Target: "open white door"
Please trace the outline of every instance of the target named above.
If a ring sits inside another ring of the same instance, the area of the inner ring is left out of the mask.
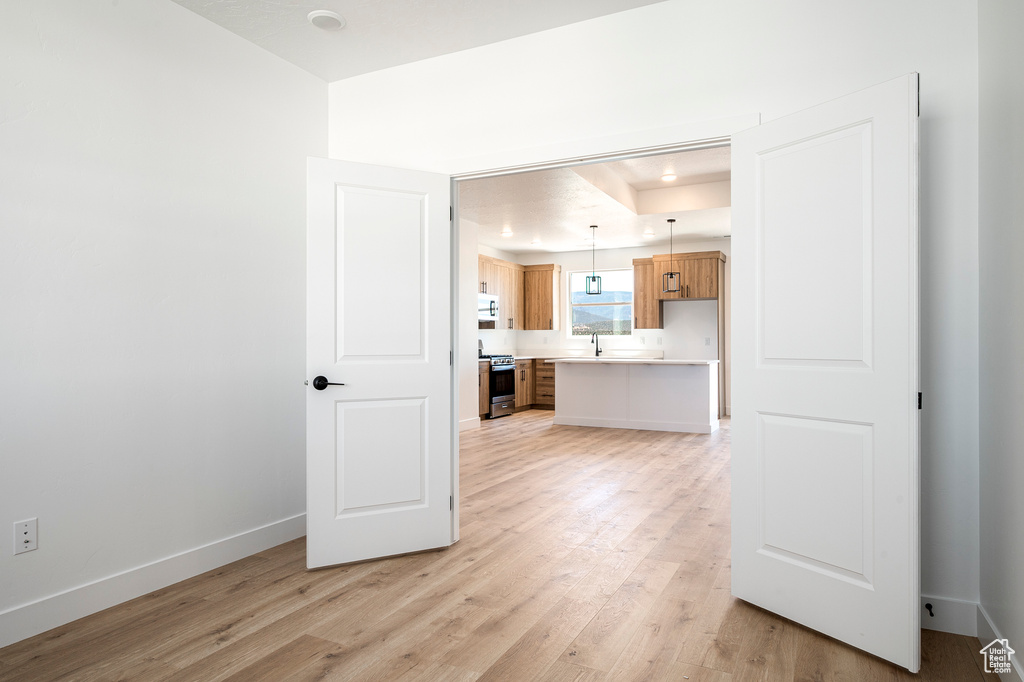
[[[451,518],[452,471],[451,426],[450,180],[448,176],[323,159],[308,160],[307,357],[307,565],[311,568],[448,546],[452,543]]]
[[[917,164],[917,74],[912,74],[740,133],[733,138],[732,167],[732,592],[736,596],[916,672],[920,665]]]

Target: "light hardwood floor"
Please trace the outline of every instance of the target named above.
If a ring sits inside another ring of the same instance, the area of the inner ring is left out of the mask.
[[[484,424],[481,429],[461,434],[462,540],[447,550],[311,572],[304,570],[304,541],[288,543],[0,650],[0,680],[66,680],[247,680],[548,680],[553,681],[688,680],[692,682],[928,680],[958,682],[998,678],[982,674],[977,639],[923,631],[923,672],[916,676],[735,599],[729,595],[729,424],[712,436],[553,426],[550,411],[534,410]]]

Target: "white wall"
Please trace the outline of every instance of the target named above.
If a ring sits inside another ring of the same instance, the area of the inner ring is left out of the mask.
[[[52,0],[0,4],[0,419],[0,645],[304,533],[305,156],[326,154],[326,84],[167,0]],[[9,552],[12,521],[39,517],[39,550],[17,556]]]
[[[996,633],[1009,639],[1018,651],[1024,651],[1024,546],[1021,540],[1024,527],[1024,498],[1021,488],[1024,478],[1024,338],[1024,269],[1020,266],[1024,248],[1024,151],[1024,87],[1019,74],[1024,54],[1019,32],[1024,25],[1024,6],[1017,0],[981,0],[980,9],[980,332],[982,353],[980,367],[981,471],[981,603]],[[1020,663],[1021,653],[1012,658]]]
[[[759,112],[765,121],[916,70],[921,74],[921,191],[922,387],[926,398],[922,421],[922,587],[925,594],[978,601],[978,229],[977,7],[959,0],[837,3],[802,0],[759,1],[670,0],[650,6],[330,84],[330,153],[333,157],[451,172],[481,170],[507,159],[538,161],[576,141],[634,135],[717,119],[730,119]]]

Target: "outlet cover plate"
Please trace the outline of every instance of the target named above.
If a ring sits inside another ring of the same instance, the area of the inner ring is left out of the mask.
[[[37,518],[14,522],[14,555],[19,554],[37,549],[38,543],[38,525]]]

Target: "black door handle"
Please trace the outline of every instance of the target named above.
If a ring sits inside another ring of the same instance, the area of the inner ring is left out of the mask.
[[[323,391],[327,386],[335,385],[333,386],[342,386],[346,384],[342,383],[335,383],[329,382],[327,378],[321,375],[314,378],[313,383],[313,387],[317,390]]]

